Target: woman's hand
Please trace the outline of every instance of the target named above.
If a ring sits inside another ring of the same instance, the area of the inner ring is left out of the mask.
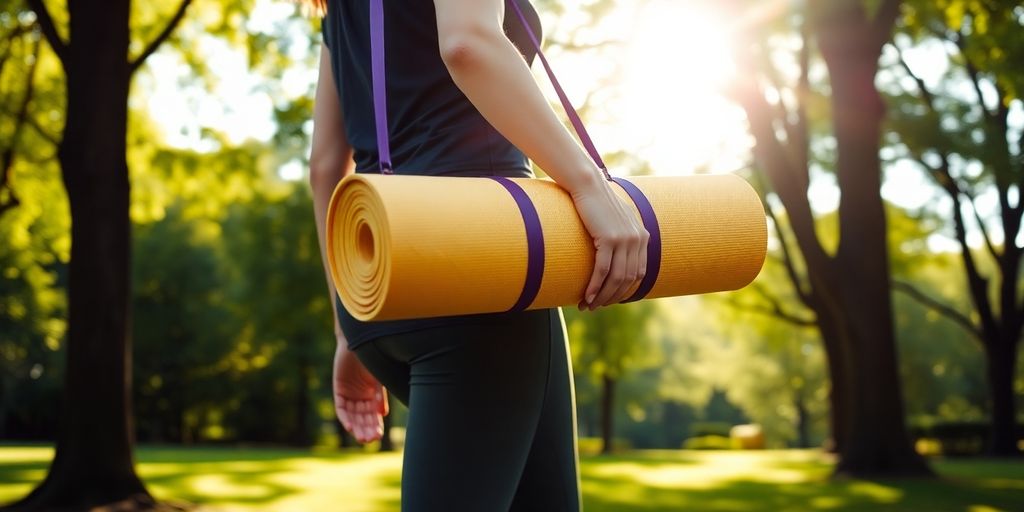
[[[389,413],[387,391],[348,348],[345,340],[341,339],[336,350],[333,369],[333,391],[336,414],[343,427],[354,436],[359,443],[366,443],[380,439],[383,433],[383,417]]]
[[[649,234],[628,204],[611,189],[609,182],[603,179],[597,179],[584,186],[570,191],[577,211],[586,228],[593,239],[596,252],[594,270],[578,308],[592,310],[598,307],[617,303],[624,300],[645,275],[647,270],[647,245]]]

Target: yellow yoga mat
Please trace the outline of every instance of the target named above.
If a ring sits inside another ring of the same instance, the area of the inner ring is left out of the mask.
[[[497,181],[485,178],[360,174],[345,177],[332,195],[327,221],[327,250],[334,282],[345,308],[360,321],[387,320],[508,311],[518,300],[526,282],[528,244],[524,216],[512,194]],[[687,295],[741,289],[758,275],[766,254],[767,234],[765,214],[757,193],[742,179],[734,175],[697,175],[672,177],[628,177],[649,201],[656,215],[661,237],[661,262],[656,279],[646,298]],[[550,179],[509,178],[521,187],[535,207],[543,233],[543,272],[538,292],[527,309],[575,305],[580,301],[594,267],[594,248],[568,194]],[[620,184],[608,183],[630,205],[634,204]]]

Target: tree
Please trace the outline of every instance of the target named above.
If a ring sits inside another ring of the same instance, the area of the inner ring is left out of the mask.
[[[253,426],[263,426],[264,435],[275,436],[277,432],[287,432],[287,440],[293,445],[307,447],[313,444],[318,430],[311,421],[316,410],[311,392],[316,389],[321,397],[330,397],[330,361],[334,351],[334,342],[329,323],[332,306],[321,291],[323,274],[312,215],[312,201],[307,188],[293,183],[286,187],[283,194],[257,198],[248,204],[232,208],[224,223],[226,249],[230,266],[232,302],[241,310],[237,315],[243,325],[237,330],[251,333],[247,340],[254,353],[262,353],[275,364],[267,364],[259,377],[265,390],[250,394],[248,402],[276,400],[268,409],[291,411],[272,421],[253,422]],[[253,386],[244,386],[249,392]]]
[[[788,238],[777,228],[789,274],[800,299],[813,312],[825,346],[831,382],[832,426],[840,459],[835,473],[858,476],[927,474],[930,470],[909,443],[900,388],[893,325],[885,214],[880,194],[881,174],[879,155],[884,104],[874,84],[881,49],[889,37],[900,7],[899,0],[884,0],[867,5],[859,0],[811,0],[803,11],[783,21],[799,23],[801,49],[798,55],[796,85],[784,95],[780,75],[772,63],[770,44],[748,41],[735,51],[742,78],[734,93],[746,113],[754,141],[753,153],[776,198],[785,209],[805,276],[801,274]],[[827,251],[819,238],[807,194],[812,166],[808,109],[812,42],[817,47],[829,79],[831,118],[836,150],[834,166],[841,197],[838,213],[838,244],[833,252]],[[771,27],[766,26],[756,35],[766,41]]]
[[[1024,138],[1010,120],[1012,102],[1019,101],[1024,88],[1019,67],[1024,60],[1024,48],[1019,35],[1024,26],[1018,11],[1020,2],[1008,1],[969,2],[958,0],[938,2],[911,1],[900,29],[904,43],[891,45],[896,55],[891,70],[894,76],[910,77],[909,88],[897,79],[889,84],[899,108],[892,110],[892,123],[904,156],[919,165],[952,202],[949,218],[960,252],[973,314],[965,314],[906,281],[895,282],[897,289],[951,319],[979,343],[984,350],[991,408],[992,431],[989,449],[993,455],[1019,456],[1014,381],[1024,318],[1024,300],[1019,289],[1024,242],[1019,235],[1024,215]],[[949,67],[941,83],[929,83],[922,76],[919,68],[903,55],[909,44],[936,43],[947,56]],[[975,199],[984,195],[994,195],[998,202],[988,218]],[[978,251],[968,243],[968,230],[979,232],[985,249]],[[972,93],[964,94],[956,89],[965,84]]]
[[[574,366],[600,383],[600,420],[603,443],[601,452],[606,454],[612,451],[616,385],[626,372],[656,364],[659,356],[648,341],[651,337],[648,328],[657,313],[657,303],[646,301],[599,309],[593,312],[575,313],[570,307],[567,323],[576,323],[577,327],[572,329],[574,345],[573,350]]]
[[[129,86],[133,74],[168,37],[183,17],[191,0],[183,0],[163,29],[134,58],[130,56],[129,0],[117,0],[102,3],[67,2],[68,36],[63,38],[43,0],[27,0],[53,53],[59,60],[66,76],[66,120],[57,152],[71,211],[71,255],[69,267],[67,357],[61,418],[54,459],[45,480],[24,499],[10,507],[19,510],[84,508],[126,500],[145,507],[154,501],[135,473],[132,459],[132,432],[129,389],[131,344],[129,339],[130,253],[129,182],[126,149]]]

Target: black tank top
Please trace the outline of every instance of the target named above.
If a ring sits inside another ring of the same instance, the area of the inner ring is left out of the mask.
[[[493,128],[454,83],[440,56],[433,0],[384,0],[384,23],[388,128],[394,174],[463,176],[498,175],[513,177],[534,177],[525,155]],[[357,173],[378,173],[378,160],[370,75],[369,0],[329,0],[321,28],[324,42],[328,49],[339,96],[349,143],[353,147]],[[362,322],[351,316],[336,298],[339,322],[350,349],[376,337],[478,319],[489,315],[465,315],[410,320]],[[536,53],[515,13],[505,13],[504,30],[528,63],[532,63]],[[539,39],[541,32],[539,18],[528,0],[517,0]]]

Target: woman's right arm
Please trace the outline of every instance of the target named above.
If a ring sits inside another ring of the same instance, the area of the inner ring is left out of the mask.
[[[535,162],[573,197],[576,208],[595,245],[595,267],[580,305],[590,309],[619,302],[639,283],[646,271],[646,248],[649,235],[627,204],[613,192],[595,164],[575,141],[549,105],[521,55],[503,32],[504,0],[434,0],[438,29],[440,54],[455,83],[491,125]]]

